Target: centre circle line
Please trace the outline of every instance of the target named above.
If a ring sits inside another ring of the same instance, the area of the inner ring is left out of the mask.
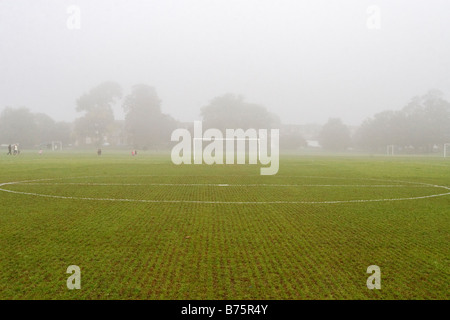
[[[450,194],[450,192],[423,196],[413,197],[378,199],[366,199],[344,200],[314,201],[219,201],[197,200],[157,200],[135,199],[105,198],[79,197],[52,195],[17,191],[1,188],[0,191],[16,194],[28,195],[60,199],[84,200],[95,201],[107,201],[130,202],[155,203],[194,203],[217,204],[326,204],[349,203],[381,202],[423,199],[445,196]],[[28,180],[12,182],[0,183],[0,187],[7,185],[25,185],[40,181],[51,181],[69,179],[91,178],[112,177],[110,176],[89,176],[87,177],[71,177],[55,178]],[[431,184],[418,182],[399,181],[393,180],[371,179],[364,179],[368,181],[385,181],[409,184],[427,187],[442,188],[450,191],[450,187]],[[341,178],[336,177],[334,179],[365,180],[361,178]],[[206,185],[221,186],[239,186],[237,185],[211,184]],[[269,185],[273,186],[273,184],[254,184],[253,186],[260,186]],[[286,186],[306,186],[304,185],[283,185]],[[319,177],[309,176],[309,178],[322,178],[324,177]],[[175,185],[180,186],[180,184],[164,184],[167,185]],[[122,177],[137,177],[135,176],[119,176]],[[183,184],[186,185],[200,185],[198,184]],[[396,185],[385,185],[388,186],[398,186]],[[337,186],[335,185],[325,185],[328,186]],[[240,185],[243,186],[250,186],[248,185]],[[353,186],[360,186],[358,185],[350,185]],[[370,186],[374,185],[366,185]]]

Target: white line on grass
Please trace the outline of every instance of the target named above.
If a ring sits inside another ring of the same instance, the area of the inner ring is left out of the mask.
[[[204,186],[227,187],[379,187],[388,188],[392,187],[415,188],[423,188],[423,185],[359,185],[345,184],[347,185],[339,184],[205,184],[197,183],[187,184],[183,183],[179,184],[171,183],[147,183],[149,184],[139,183],[32,183],[21,183],[13,183],[16,185],[68,185],[91,186]]]
[[[450,192],[425,196],[398,198],[376,199],[348,200],[320,201],[213,201],[191,200],[156,200],[134,199],[102,198],[80,197],[63,196],[42,194],[26,192],[16,191],[0,188],[0,191],[16,194],[28,195],[51,198],[62,199],[98,201],[138,202],[145,203],[193,203],[216,204],[327,204],[350,203],[382,202],[393,201],[415,200],[420,199],[425,199],[450,195]],[[47,181],[67,179],[69,178],[56,178],[54,179],[41,179],[13,182],[1,183],[0,187],[7,185],[25,184],[40,181]],[[424,183],[402,181],[403,183],[421,185],[425,187],[443,188],[450,191],[450,187],[436,185]],[[368,180],[375,180],[382,181],[381,179],[365,179]],[[393,182],[402,182],[400,181],[390,181]],[[350,178],[341,178],[345,180]]]

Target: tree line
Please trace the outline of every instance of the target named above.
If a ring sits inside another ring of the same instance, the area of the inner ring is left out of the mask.
[[[350,148],[372,152],[386,152],[387,146],[393,146],[398,151],[404,153],[428,153],[450,141],[450,103],[443,98],[442,92],[435,90],[431,90],[427,94],[413,98],[405,107],[397,111],[388,110],[378,113],[367,119],[352,133],[346,125],[339,119],[330,119],[323,127],[318,137],[321,145],[327,150],[336,151],[342,151]]]
[[[160,100],[154,87],[144,84],[138,84],[132,87],[131,92],[123,98],[123,89],[117,82],[108,81],[100,84],[80,96],[76,102],[76,110],[81,115],[73,123],[56,122],[47,115],[40,113],[32,113],[26,108],[13,109],[7,106],[0,115],[0,143],[20,143],[22,148],[50,145],[52,141],[61,141],[65,146],[74,144],[81,146],[125,145],[140,149],[152,149],[165,148],[170,145],[170,134],[174,129],[188,125],[176,121],[172,116],[162,113]],[[422,96],[413,98],[403,109],[396,111],[383,111],[365,120],[356,130],[352,130],[339,119],[333,118],[328,121],[315,136],[307,138],[318,140],[323,149],[331,151],[342,151],[353,149],[374,152],[385,152],[386,146],[393,145],[406,152],[431,152],[435,146],[450,142],[450,103],[445,100],[441,92],[433,90]],[[247,102],[241,95],[225,94],[211,100],[209,104],[200,109],[204,128],[217,128],[223,131],[228,128],[280,128],[280,149],[298,150],[308,145],[302,131],[282,124],[278,116],[260,105]],[[121,102],[125,115],[125,121],[115,121],[112,105]]]
[[[140,84],[133,86],[131,93],[124,98],[122,107],[125,112],[125,123],[121,128],[114,118],[112,104],[122,98],[122,88],[115,82],[104,82],[80,97],[77,101],[77,106],[76,110],[84,113],[81,117],[75,120],[74,135],[81,145],[90,144],[100,146],[113,140],[112,137],[113,133],[124,134],[126,138],[126,144],[140,149],[157,148],[165,145],[169,140],[167,138],[173,130],[177,128],[178,123],[172,117],[161,112],[161,101],[157,95],[156,90],[152,87],[144,84]]]
[[[406,152],[431,152],[435,146],[439,146],[450,141],[450,103],[443,99],[443,94],[437,90],[433,90],[424,95],[413,98],[404,108],[398,111],[386,111],[379,113],[363,122],[355,134],[355,145],[363,149],[367,149],[373,151],[379,151],[385,149],[387,145],[393,145]]]
[[[32,113],[26,108],[16,108],[6,107],[0,115],[0,143],[7,144],[19,144],[21,148],[28,148],[37,147],[46,148],[51,146],[53,141],[59,141],[65,145],[72,143],[72,134],[73,124],[65,122],[55,122],[52,118],[45,114],[41,113]]]

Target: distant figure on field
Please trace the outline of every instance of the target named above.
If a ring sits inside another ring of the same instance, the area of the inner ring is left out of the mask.
[[[131,154],[133,155],[131,156],[135,156],[135,151],[133,150]]]
[[[42,155],[43,151],[41,148],[39,151],[39,155]]]
[[[134,150],[134,154],[136,157],[137,154],[137,150]]]
[[[17,155],[19,153],[18,146],[16,143],[14,146],[14,155]]]
[[[98,148],[97,152],[98,156],[101,156],[102,152],[101,148]]]
[[[8,151],[7,155],[12,155],[12,147],[10,143],[8,147]]]

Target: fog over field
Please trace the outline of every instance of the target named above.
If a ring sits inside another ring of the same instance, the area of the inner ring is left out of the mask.
[[[142,83],[154,86],[161,101],[161,110],[180,121],[200,120],[200,108],[206,105],[215,97],[228,93],[241,94],[248,101],[262,105],[279,116],[284,124],[324,123],[331,117],[340,117],[346,124],[357,125],[377,112],[401,109],[414,97],[438,88],[448,100],[450,84],[450,1],[363,1],[359,0],[339,1],[256,0],[120,1],[105,0],[83,1],[1,0],[0,5],[0,108],[25,106],[33,112],[45,113],[58,121],[72,121],[81,115],[75,111],[77,98],[104,81],[115,81],[121,85],[125,94],[136,84]],[[120,101],[114,107],[116,119],[124,119]],[[80,19],[75,22],[77,11]]]
[[[307,314],[303,300],[448,300],[450,296],[449,240],[450,221],[450,0],[10,0],[0,0],[0,300],[154,300],[141,304],[150,318],[163,313],[169,320],[191,315],[191,319],[258,314],[258,320],[291,318],[293,314]],[[115,314],[136,312],[137,303],[130,308],[101,307]],[[314,315],[329,311],[335,318],[340,306],[319,308],[313,303]],[[399,308],[417,314],[410,304]]]

